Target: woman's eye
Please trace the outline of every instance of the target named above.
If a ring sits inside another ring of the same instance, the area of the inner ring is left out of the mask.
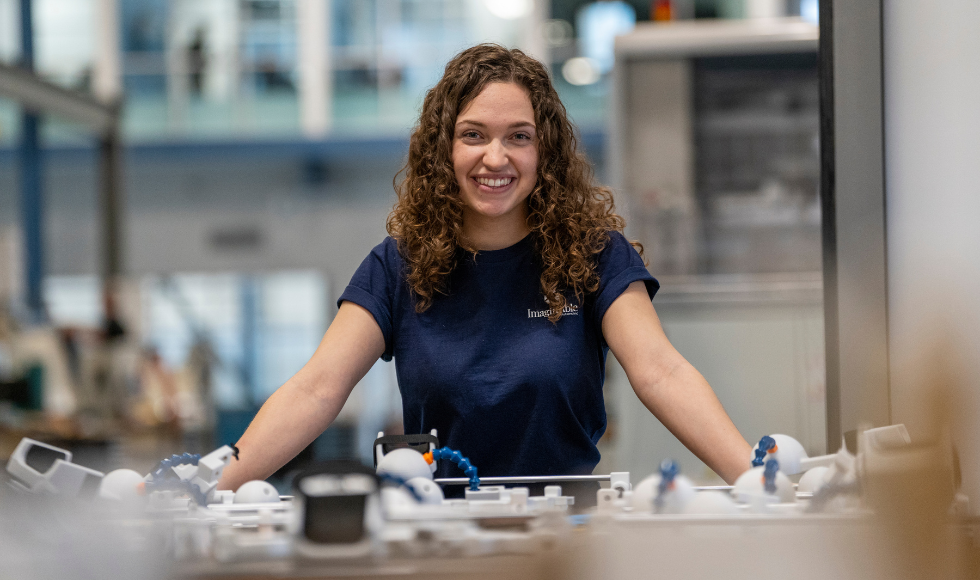
[[[530,140],[532,139],[531,135],[530,135],[526,133],[518,133],[516,134],[515,134],[514,138],[518,140]]]
[[[461,136],[464,138],[470,139],[479,138],[479,134],[475,131],[464,131]]]

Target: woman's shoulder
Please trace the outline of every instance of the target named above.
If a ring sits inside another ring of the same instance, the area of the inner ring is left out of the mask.
[[[595,255],[595,268],[600,277],[604,277],[608,274],[630,268],[645,268],[643,259],[637,250],[627,238],[618,230],[609,229],[606,233],[606,240],[600,251]]]
[[[372,249],[371,255],[384,259],[386,261],[390,261],[394,260],[401,261],[401,256],[397,240],[390,236],[386,236],[383,240]]]
[[[402,270],[404,266],[404,261],[399,251],[398,243],[394,238],[387,236],[371,250],[362,263],[362,268],[368,268],[373,271],[382,270],[387,272],[396,274]]]
[[[619,230],[610,229],[605,232],[606,236],[603,244],[601,248],[597,253],[598,261],[601,262],[609,259],[626,257],[634,254],[639,257],[638,252],[627,238]]]
[[[659,288],[659,282],[649,273],[643,258],[639,252],[625,236],[619,230],[608,230],[607,235],[607,242],[597,256],[595,273],[599,276],[599,294],[605,296],[604,300],[606,307],[634,281],[644,281],[651,299]]]
[[[618,230],[611,229],[606,231],[608,241],[607,245],[626,246],[632,247],[630,243],[626,238],[623,233]]]

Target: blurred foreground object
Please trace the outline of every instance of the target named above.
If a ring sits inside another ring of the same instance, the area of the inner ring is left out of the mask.
[[[791,575],[796,579],[957,579],[970,577],[979,552],[971,541],[980,524],[964,516],[966,499],[956,493],[959,483],[957,460],[948,429],[938,429],[934,439],[912,442],[902,425],[860,431],[854,454],[845,445],[835,454],[810,459],[792,436],[763,436],[753,457],[759,465],[743,473],[733,489],[694,487],[673,460],[661,461],[659,471],[632,487],[628,473],[576,476],[476,477],[476,468],[458,451],[439,447],[437,434],[378,436],[376,470],[344,460],[321,465],[296,476],[293,496],[281,496],[266,481],[247,482],[236,491],[214,489],[224,467],[237,456],[237,450],[226,445],[203,457],[187,453],[164,459],[145,477],[125,468],[105,475],[72,463],[70,452],[25,438],[8,463],[9,489],[24,492],[28,501],[44,505],[42,527],[57,521],[49,512],[64,509],[86,514],[86,524],[128,534],[127,553],[167,557],[176,576],[211,577],[233,575],[390,577],[394,569],[403,578],[565,578],[573,580],[650,578],[651,573],[678,578],[764,578]],[[528,488],[487,484],[574,481],[610,482],[596,493],[598,507],[584,516],[568,516],[575,498],[564,496],[559,485],[545,485],[543,496],[531,496]],[[432,480],[432,468],[439,459],[453,461],[469,477]],[[436,485],[469,485],[464,499],[445,498]],[[85,542],[63,529],[55,533],[77,551]],[[803,471],[809,491],[795,491],[790,477]],[[81,486],[67,474],[82,473],[95,483]],[[947,425],[940,412],[936,426]]]
[[[103,477],[103,473],[71,463],[72,454],[68,451],[24,437],[7,462],[7,471],[12,477],[11,486],[21,490],[40,493],[60,494],[83,498],[90,498],[94,496]]]

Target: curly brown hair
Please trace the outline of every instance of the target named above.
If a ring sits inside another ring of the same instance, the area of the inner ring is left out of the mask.
[[[463,206],[452,160],[453,140],[457,116],[489,83],[515,83],[527,90],[534,111],[539,161],[535,186],[527,200],[529,214],[527,220],[541,267],[540,287],[551,311],[550,321],[557,322],[571,295],[580,304],[585,293],[597,291],[599,281],[592,258],[604,248],[610,230],[622,231],[625,221],[615,213],[611,190],[594,184],[591,166],[579,150],[574,128],[544,66],[521,51],[483,43],[461,52],[447,64],[442,79],[426,94],[417,126],[412,130],[407,163],[394,179],[398,200],[387,221],[387,232],[396,240],[407,267],[406,279],[416,299],[416,310],[421,313],[430,307],[436,293],[444,293],[445,282],[460,257],[459,248],[476,253],[462,238]],[[405,175],[399,184],[398,175]]]

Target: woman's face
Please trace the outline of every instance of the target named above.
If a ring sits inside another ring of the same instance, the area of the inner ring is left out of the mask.
[[[464,206],[464,232],[477,227],[484,232],[496,230],[503,232],[522,231],[526,234],[527,198],[535,186],[537,176],[538,152],[534,112],[527,91],[517,83],[497,83],[488,84],[462,111],[457,117],[453,139],[452,159]]]

